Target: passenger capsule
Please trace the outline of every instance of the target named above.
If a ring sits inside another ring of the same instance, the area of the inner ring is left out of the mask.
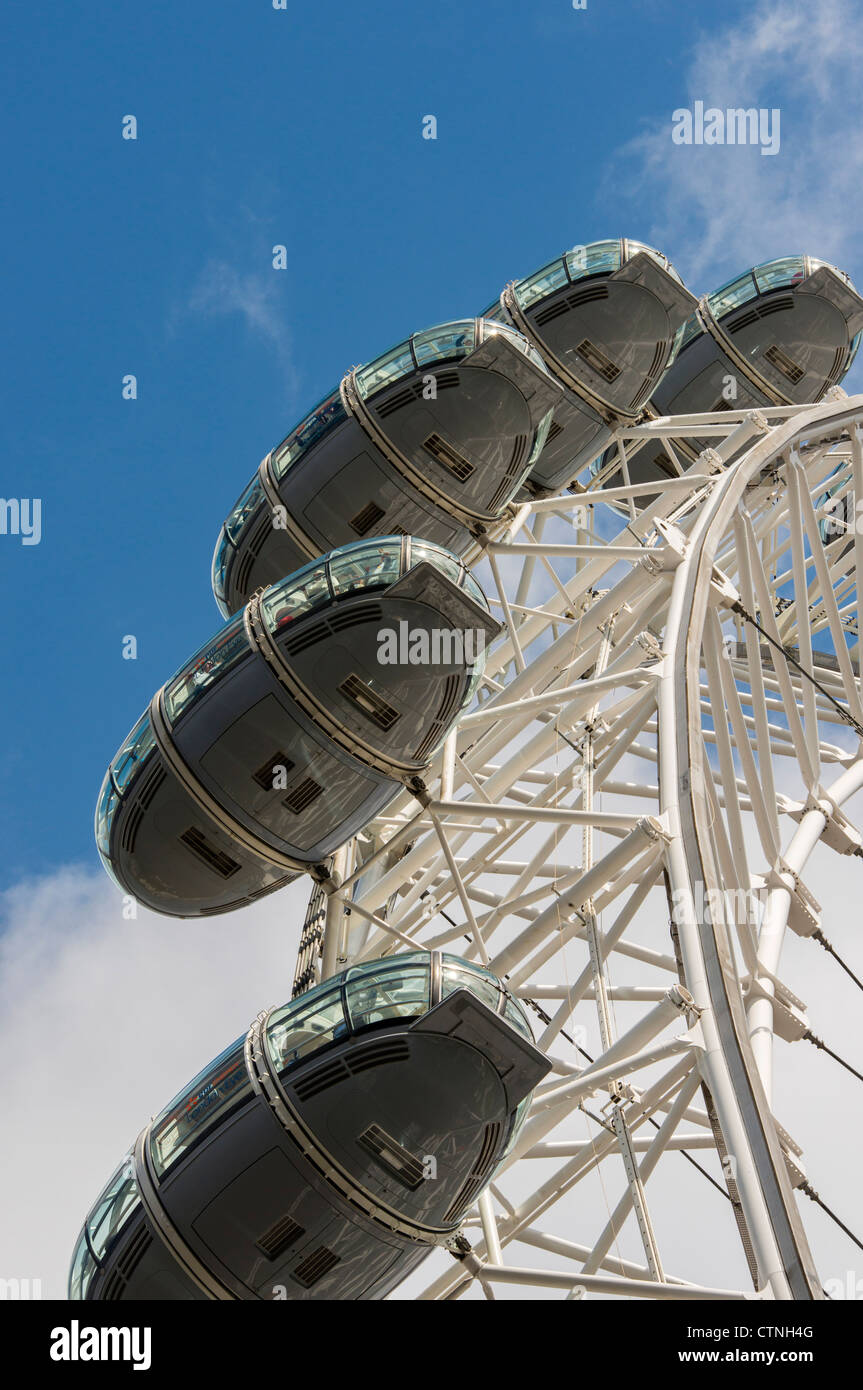
[[[844,271],[810,256],[791,256],[760,264],[699,301],[696,311],[680,331],[672,364],[648,403],[651,416],[680,415],[819,402],[830,388],[842,381],[857,354],[863,325],[863,300]],[[675,460],[659,441],[640,449],[627,461],[632,484],[681,474],[697,457],[698,448],[674,440]],[[613,462],[610,451],[594,468],[595,474]],[[610,486],[621,484],[621,476],[615,469],[606,480]]]
[[[122,890],[158,912],[185,917],[233,910],[281,886],[324,859],[356,833],[425,768],[481,679],[486,641],[499,630],[480,588],[456,558],[438,546],[407,536],[343,546],[255,597],[161,689],[110,765],[96,808],[96,840],[104,863]]]
[[[466,1212],[493,1177],[517,1137],[534,1088],[551,1066],[534,1044],[524,1009],[489,971],[448,954],[412,952],[350,968],[284,1006],[259,1015],[248,1032],[218,1057],[145,1129],[96,1202],[79,1236],[70,1270],[69,1299],[110,1300],[369,1300],[383,1298],[436,1247],[452,1241]]]
[[[415,335],[361,369],[353,370],[264,460],[223,526],[213,559],[212,582],[217,603],[225,616],[239,609],[259,586],[270,584],[329,549],[364,537],[399,533],[420,534],[461,554],[470,538],[498,519],[535,463],[545,441],[560,391],[538,354],[519,333],[504,324],[472,319],[445,324]]]
[[[663,253],[630,239],[615,239],[577,247],[530,276],[505,288],[498,303],[485,311],[488,316],[498,315],[521,330],[538,351],[566,394],[557,407],[546,444],[529,476],[528,493],[557,492],[589,464],[609,441],[615,424],[636,420],[670,361],[676,332],[697,303]]]

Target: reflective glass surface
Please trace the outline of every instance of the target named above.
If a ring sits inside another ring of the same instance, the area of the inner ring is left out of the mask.
[[[563,258],[559,258],[515,285],[514,292],[518,304],[524,309],[543,299],[568,284],[571,281]]]
[[[242,612],[234,617],[221,632],[214,637],[181,669],[168,686],[165,693],[165,707],[170,724],[176,724],[181,715],[187,712],[216,680],[224,676],[236,663],[250,652]]]
[[[267,1027],[267,1046],[273,1066],[280,1072],[324,1046],[345,1036],[348,1032],[341,986],[320,986],[296,1001],[272,1012]]]
[[[717,320],[738,307],[756,297],[757,289],[753,275],[751,271],[747,271],[745,275],[739,277],[707,296],[707,303],[713,315]]]
[[[223,528],[220,534],[214,553],[212,565],[212,585],[215,596],[223,613],[227,617],[227,612],[224,602],[226,595],[226,577],[227,567],[233,552],[232,547]]]
[[[309,565],[268,591],[261,601],[261,611],[268,629],[274,633],[281,631],[290,623],[332,599],[325,560]]]
[[[92,1279],[98,1268],[89,1250],[87,1243],[86,1230],[82,1228],[72,1256],[68,1285],[68,1299],[74,1301],[85,1299]]]
[[[760,294],[781,287],[789,287],[800,283],[804,278],[806,273],[803,257],[795,256],[775,260],[755,267],[753,274]]]
[[[116,790],[122,795],[132,778],[142,766],[155,747],[155,741],[148,712],[142,716],[113,760],[111,766],[111,773]]]
[[[345,994],[351,1028],[356,1031],[391,1019],[420,1016],[429,1009],[430,972],[427,961],[409,966],[385,967],[372,971],[347,972]]]
[[[252,1090],[245,1064],[243,1036],[226,1049],[178,1095],[153,1123],[149,1141],[151,1158],[160,1177],[190,1146],[204,1135]]]
[[[346,417],[338,388],[328,394],[300,424],[292,431],[278,448],[273,451],[271,466],[275,478],[280,481],[284,478],[289,468],[331,427],[343,421]]]
[[[411,566],[417,565],[423,562],[428,562],[435,566],[449,579],[456,585],[460,584],[463,572],[461,564],[453,557],[442,551],[436,546],[413,538],[411,542],[410,551],[410,560]]]
[[[267,499],[259,476],[257,473],[251,482],[235,505],[225,524],[225,530],[230,541],[235,545],[250,516],[254,514]]]
[[[461,357],[467,355],[476,345],[474,320],[466,321],[443,325],[415,334],[411,341],[417,366],[422,367],[436,361]]]
[[[112,1177],[86,1220],[92,1250],[98,1261],[102,1262],[113,1241],[140,1202],[131,1156],[127,1156]]]
[[[388,585],[398,580],[401,569],[401,544],[398,540],[382,538],[380,541],[338,548],[329,554],[329,570],[333,593],[338,596],[360,589],[380,584]]]
[[[600,273],[611,274],[620,268],[622,261],[621,244],[619,238],[578,246],[567,252],[565,258],[566,265],[570,278],[574,281],[584,277]]]
[[[98,848],[103,856],[107,856],[109,851],[111,824],[119,802],[111,780],[110,769],[104,779],[97,804],[95,819],[95,835]]]

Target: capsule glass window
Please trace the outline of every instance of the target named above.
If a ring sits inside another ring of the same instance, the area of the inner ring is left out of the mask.
[[[736,308],[752,300],[758,294],[754,278],[751,272],[747,273],[722,287],[708,296],[708,304],[715,319],[719,319]]]
[[[97,1260],[101,1263],[114,1240],[138,1205],[140,1200],[132,1166],[131,1158],[127,1157],[115,1173],[94,1206],[87,1220],[87,1227],[91,1248]]]
[[[416,362],[419,367],[438,361],[452,360],[466,356],[474,349],[476,342],[476,328],[473,319],[440,326],[415,334],[411,341]]]
[[[413,373],[415,369],[415,362],[409,341],[399,345],[357,372],[356,381],[359,392],[364,397],[372,396],[402,377]]]
[[[111,827],[113,817],[119,804],[119,799],[114,789],[109,771],[104,778],[97,806],[95,818],[95,835],[98,847],[103,857],[109,854]]]
[[[265,500],[266,495],[259,476],[257,473],[236,504],[225,524],[225,530],[230,541],[235,544],[251,515],[256,512]]]
[[[262,601],[261,607],[265,622],[272,633],[278,633],[294,621],[310,612],[315,608],[330,601],[331,591],[325,562],[313,562],[268,592]]]
[[[565,262],[571,281],[600,273],[611,274],[620,268],[622,261],[621,245],[619,240],[614,239],[576,247],[566,253]]]
[[[240,1038],[226,1049],[179,1094],[154,1122],[150,1137],[150,1154],[157,1172],[161,1176],[184,1153],[232,1109],[251,1089],[244,1057],[244,1038]]]
[[[431,543],[420,542],[414,539],[411,541],[410,556],[410,563],[412,567],[426,561],[433,565],[447,577],[456,586],[460,585],[463,571],[459,562],[438,547]]]
[[[355,1031],[395,1019],[421,1016],[429,1007],[430,971],[428,965],[417,964],[412,966],[389,967],[354,977],[352,972],[347,973],[346,998],[351,1028]]]
[[[122,795],[132,779],[141,768],[155,747],[155,739],[153,734],[149,715],[145,713],[132,730],[123,746],[116,755],[111,765],[111,774],[115,788]]]
[[[522,309],[526,309],[568,284],[570,279],[563,258],[559,258],[517,284],[514,288],[515,297]]]
[[[337,598],[354,590],[394,583],[399,577],[401,569],[401,540],[396,538],[385,538],[367,545],[340,547],[329,554],[329,570],[333,593]]]
[[[233,548],[223,527],[215,549],[212,566],[212,583],[215,596],[224,603],[226,596],[226,576],[228,563],[232,553]]]
[[[769,262],[755,268],[753,272],[759,293],[765,293],[773,289],[792,286],[801,282],[805,275],[804,261],[801,256],[783,258]]]
[[[92,1280],[98,1268],[89,1249],[85,1227],[81,1231],[72,1257],[68,1285],[68,1297],[70,1301],[78,1301],[86,1299]]]
[[[497,1013],[501,998],[501,992],[493,977],[483,978],[473,971],[465,968],[461,965],[457,966],[445,961],[443,966],[442,999],[462,988],[467,989],[494,1011]]]
[[[267,1045],[272,1063],[280,1073],[321,1048],[344,1037],[348,1030],[344,1011],[341,987],[313,991],[307,999],[302,998],[277,1010],[271,1015],[267,1030]]]
[[[276,479],[281,482],[290,468],[329,427],[347,418],[338,388],[326,396],[314,409],[287,437],[273,453],[271,466]]]
[[[166,688],[165,706],[169,720],[173,726],[194,704],[215,681],[225,675],[250,649],[241,611],[185,665]]]

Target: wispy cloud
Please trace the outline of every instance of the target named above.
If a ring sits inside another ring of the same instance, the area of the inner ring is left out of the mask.
[[[738,23],[706,33],[694,48],[677,84],[668,89],[668,117],[648,127],[622,149],[608,172],[609,184],[641,227],[649,218],[651,238],[675,257],[685,277],[702,293],[734,270],[780,254],[806,251],[837,263],[860,279],[859,225],[863,208],[863,93],[860,80],[863,34],[858,7],[850,0],[823,0],[817,5],[802,6],[795,0],[763,0]],[[781,109],[781,149],[768,159],[754,146],[672,144],[672,109],[692,106],[699,99],[707,106]]]
[[[172,314],[172,325],[193,314],[210,318],[239,316],[250,334],[262,340],[269,349],[275,353],[284,370],[291,369],[292,341],[281,301],[280,271],[242,272],[224,259],[211,258],[204,266],[184,302]]]

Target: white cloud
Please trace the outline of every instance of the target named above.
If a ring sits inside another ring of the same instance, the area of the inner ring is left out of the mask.
[[[212,318],[239,315],[250,333],[264,340],[285,368],[290,364],[291,336],[278,302],[279,279],[277,271],[242,273],[225,260],[213,258],[206,263],[192,287],[185,305],[174,316],[174,322],[185,316],[197,314]]]
[[[8,891],[0,897],[0,1047],[4,1058],[0,1094],[4,1139],[0,1161],[0,1278],[41,1278],[44,1297],[64,1297],[68,1262],[82,1219],[141,1127],[219,1051],[246,1030],[259,1010],[290,998],[297,944],[308,892],[307,878],[244,911],[203,921],[179,921],[140,910],[137,921],[123,921],[119,894],[102,872],[71,866]]]
[[[628,205],[629,220],[673,256],[685,277],[702,292],[739,269],[777,255],[805,251],[840,264],[854,275],[863,198],[863,97],[860,80],[863,40],[858,8],[849,0],[824,0],[818,5],[800,5],[794,0],[762,0],[737,24],[712,28],[697,43],[678,83],[668,88],[668,117],[644,130],[621,151],[607,175],[614,196]],[[691,107],[699,99],[707,106],[781,109],[781,148],[777,155],[765,158],[757,147],[674,145],[671,139],[672,109]]]

